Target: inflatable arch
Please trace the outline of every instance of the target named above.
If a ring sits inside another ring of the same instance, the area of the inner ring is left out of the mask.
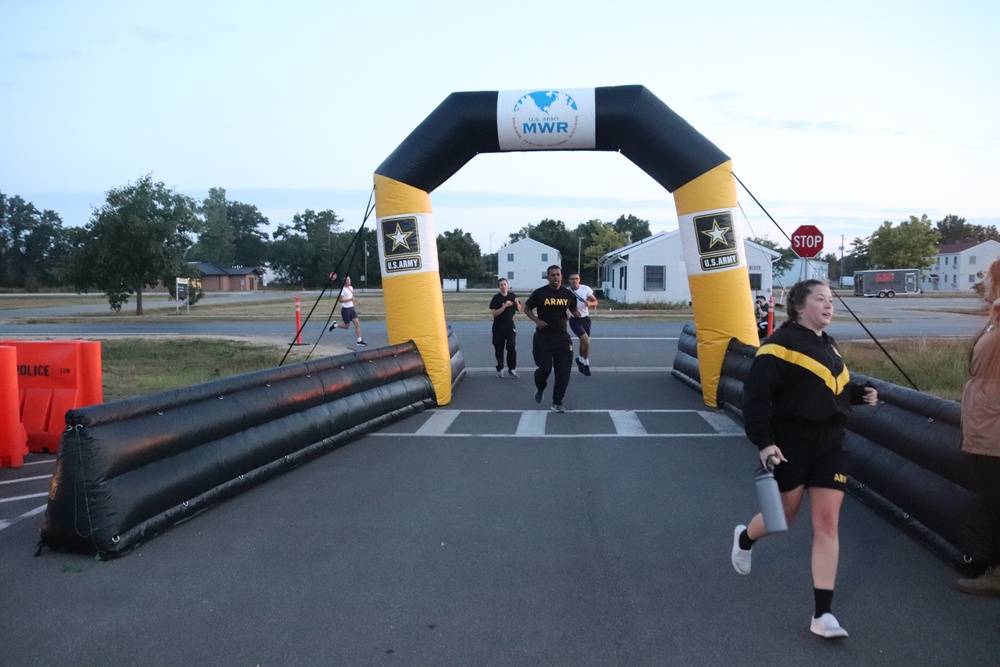
[[[374,174],[377,229],[390,345],[413,339],[421,353],[441,406],[451,401],[451,370],[433,221],[429,194],[479,153],[543,150],[591,150],[620,152],[673,194],[680,227],[698,337],[698,352],[704,401],[715,407],[718,380],[728,344],[733,336],[748,344],[758,344],[742,232],[735,214],[737,199],[730,158],[645,88],[639,85],[578,89],[451,93],[381,164]]]

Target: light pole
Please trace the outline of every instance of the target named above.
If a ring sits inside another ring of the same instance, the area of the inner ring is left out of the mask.
[[[582,241],[582,237],[578,236],[578,261],[577,274],[580,275],[581,265],[581,255]]]

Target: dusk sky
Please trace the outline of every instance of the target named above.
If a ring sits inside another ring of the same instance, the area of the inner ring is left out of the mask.
[[[789,235],[800,224],[815,224],[827,235],[827,250],[873,232],[885,220],[900,222],[926,213],[933,221],[954,213],[975,224],[1000,224],[995,156],[999,148],[1000,3],[971,1],[717,2],[710,3],[647,1],[506,4],[433,0],[422,2],[191,2],[0,0],[0,190],[59,213],[66,225],[84,225],[107,191],[146,175],[201,200],[212,186],[225,188],[230,199],[257,205],[275,227],[305,209],[334,209],[349,230],[361,225],[376,167],[452,92],[643,85],[732,158],[735,172]],[[671,195],[620,154],[595,152],[482,154],[431,194],[436,231],[468,230],[485,252],[496,251],[513,231],[546,218],[562,219],[571,229],[592,218],[610,221],[629,213],[650,221],[654,232],[678,227]],[[739,201],[750,223],[745,235],[787,241],[742,188]]]

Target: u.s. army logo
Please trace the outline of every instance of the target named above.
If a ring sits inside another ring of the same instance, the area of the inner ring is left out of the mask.
[[[389,273],[400,271],[417,269],[421,268],[420,243],[416,217],[404,217],[381,220],[381,237],[385,259],[385,271]]]
[[[735,241],[735,233],[730,211],[693,217],[693,223],[695,227],[701,266],[702,270],[709,271],[738,265],[740,260]]]

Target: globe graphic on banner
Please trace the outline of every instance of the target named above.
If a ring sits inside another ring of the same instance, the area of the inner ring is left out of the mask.
[[[520,139],[530,144],[541,147],[549,147],[563,144],[570,140],[575,132],[579,123],[579,110],[576,101],[569,94],[559,91],[549,90],[529,93],[521,97],[513,107],[515,131]]]

